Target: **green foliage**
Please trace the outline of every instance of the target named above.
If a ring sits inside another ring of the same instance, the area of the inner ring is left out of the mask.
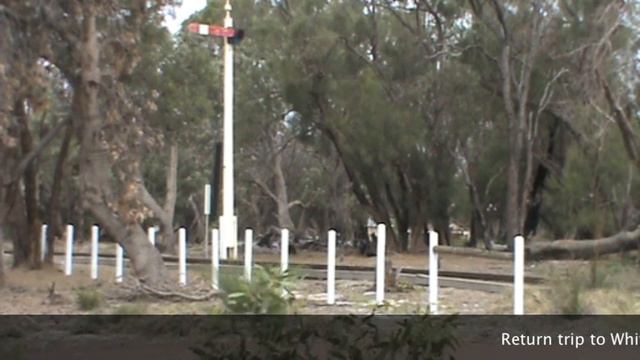
[[[585,154],[584,150],[574,146],[568,150],[564,170],[561,178],[553,178],[549,183],[548,201],[545,205],[544,210],[549,228],[554,232],[557,237],[575,238],[590,238],[607,236],[619,231],[621,225],[619,212],[611,209],[624,207],[625,193],[634,194],[640,191],[640,180],[637,175],[637,171],[626,160],[618,155],[624,152],[622,140],[616,132],[603,132],[599,141],[601,148],[597,154],[591,153]]]
[[[76,302],[78,306],[81,310],[88,311],[97,309],[103,302],[103,296],[101,292],[94,287],[83,287],[75,290],[76,298]]]
[[[294,300],[291,290],[295,278],[288,272],[282,273],[276,268],[266,268],[259,266],[255,266],[252,275],[252,281],[249,282],[240,277],[225,277],[221,278],[221,288],[225,291],[224,304],[227,313],[238,314],[287,314]]]

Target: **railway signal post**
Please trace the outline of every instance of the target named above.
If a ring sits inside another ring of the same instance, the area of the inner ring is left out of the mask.
[[[219,220],[221,249],[225,252],[219,255],[224,259],[229,248],[231,248],[231,259],[237,259],[237,218],[234,212],[234,179],[233,148],[233,106],[234,102],[233,77],[234,66],[233,57],[234,45],[240,42],[245,34],[243,30],[234,28],[231,13],[232,8],[229,0],[226,0],[224,26],[207,25],[195,23],[189,24],[188,28],[190,32],[213,37],[220,37],[224,39],[224,104],[223,127],[223,163],[222,196],[223,200],[222,213]]]

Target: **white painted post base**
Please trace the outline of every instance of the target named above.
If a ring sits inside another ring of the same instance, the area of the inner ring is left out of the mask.
[[[252,274],[252,269],[253,261],[252,257],[253,243],[253,229],[246,229],[245,231],[244,266],[244,277],[247,282],[251,282]]]
[[[514,289],[513,291],[514,315],[524,315],[524,237],[517,235],[514,240]]]
[[[222,216],[219,218],[220,232],[220,259],[225,260],[228,258],[229,250],[231,247],[231,259],[236,260],[237,258],[237,216]]]
[[[205,226],[204,249],[204,253],[206,259],[210,256],[208,248],[209,242],[209,220],[211,209],[211,185],[206,183],[204,190],[204,218]]]
[[[287,229],[282,229],[281,232],[281,272],[284,273],[288,270],[289,244],[289,230]]]
[[[211,251],[212,251],[211,258],[212,267],[211,274],[211,285],[214,290],[219,290],[219,259],[220,261],[219,230],[217,229],[212,229],[211,234],[211,244],[212,242]]]
[[[186,258],[187,254],[186,241],[186,231],[184,228],[180,228],[179,231],[179,284],[183,286],[187,285],[187,275]]]
[[[327,304],[331,305],[335,304],[335,278],[336,256],[336,231],[332,229],[328,233],[328,240],[327,263]]]
[[[95,280],[98,279],[98,258],[99,246],[98,248],[99,242],[99,227],[94,225],[91,229],[91,279]]]
[[[428,283],[429,296],[429,314],[438,315],[438,255],[436,251],[436,247],[438,246],[438,233],[434,231],[429,231],[429,273],[428,278],[429,284]]]
[[[65,263],[65,275],[68,276],[72,275],[73,248],[74,233],[74,229],[73,225],[67,225],[66,230],[66,240]]]
[[[378,224],[377,229],[377,237],[376,268],[376,305],[384,305],[385,288],[384,290],[385,282],[385,262],[386,240],[386,228],[385,224]]]
[[[41,261],[44,261],[47,251],[47,236],[48,226],[47,224],[43,224],[41,228],[40,247],[40,255]]]
[[[156,241],[156,228],[154,227],[149,227],[147,231],[148,238],[150,243],[155,247]]]
[[[122,283],[123,282],[124,274],[124,251],[121,245],[117,243],[116,244],[116,271],[115,275],[117,284],[118,283]]]

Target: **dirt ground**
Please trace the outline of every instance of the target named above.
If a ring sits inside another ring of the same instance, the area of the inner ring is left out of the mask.
[[[90,280],[88,264],[74,263],[74,274],[68,278],[62,273],[62,258],[56,258],[56,266],[40,270],[8,269],[6,286],[0,290],[0,314],[205,314],[220,313],[223,306],[221,301],[215,299],[208,302],[179,302],[145,298],[134,298],[131,293],[132,278],[126,265],[124,284],[115,284],[113,267],[100,264],[99,281]],[[293,290],[297,297],[291,312],[302,314],[404,314],[426,313],[427,306],[427,287],[400,284],[399,290],[386,292],[386,305],[378,308],[374,303],[375,295],[372,281],[356,281],[338,280],[336,284],[337,304],[333,306],[326,305],[326,285],[325,281],[300,280],[295,282]],[[552,295],[573,288],[564,281],[577,273],[589,275],[590,271],[590,262],[572,261],[552,261],[541,263],[527,263],[526,270],[528,274],[557,279],[550,284],[525,287],[525,307],[527,313],[558,313]],[[575,311],[587,309],[589,313],[640,313],[640,287],[637,270],[625,271],[613,277],[603,272],[601,283],[608,283],[606,287],[591,290],[582,298],[586,305],[574,304],[569,306],[584,306]],[[509,314],[512,310],[511,290],[505,290],[502,294],[440,287],[439,308],[442,314]],[[440,267],[445,270],[470,271],[510,274],[512,270],[510,262],[497,260],[456,256],[445,256]],[[394,267],[413,268],[428,268],[426,254],[396,254],[391,256]],[[189,265],[189,285],[207,289],[209,282],[209,266]],[[81,310],[78,303],[78,292],[84,288],[90,288],[99,293],[102,300],[99,306],[89,311]],[[302,252],[290,257],[290,263],[325,263],[327,254],[320,252]],[[376,259],[350,255],[343,255],[337,260],[338,264],[373,266]],[[278,261],[279,253],[256,254],[256,261]],[[49,305],[49,289],[53,283],[62,300]],[[588,303],[600,301],[620,305],[611,309]],[[177,281],[178,277],[175,265],[169,265],[169,272]],[[617,297],[611,301],[606,297],[613,294]],[[191,249],[189,254],[197,254],[198,249]],[[571,299],[572,294],[568,293],[566,297]],[[608,268],[603,264],[600,269]]]
[[[63,274],[62,264],[40,270],[8,269],[6,286],[0,290],[0,314],[111,314],[132,313],[155,314],[206,314],[218,312],[223,305],[217,300],[206,302],[178,302],[155,299],[142,299],[130,300],[131,275],[125,272],[125,283],[115,284],[113,267],[100,265],[99,281],[90,280],[88,265],[75,263],[73,276],[68,277]],[[295,282],[293,291],[296,297],[292,311],[299,314],[369,314],[373,312],[384,314],[401,314],[424,313],[428,307],[426,287],[403,284],[395,291],[388,291],[385,297],[386,305],[382,307],[375,307],[374,282],[338,280],[336,284],[336,306],[326,306],[326,281],[299,280]],[[507,310],[510,303],[508,294],[494,294],[485,292],[445,288],[440,288],[440,308],[442,313],[462,313],[478,314],[493,313],[497,308],[498,303]],[[102,295],[103,300],[98,308],[90,311],[81,311],[78,302],[78,291],[84,288],[94,288]],[[208,267],[190,265],[188,276],[189,282],[205,288],[209,282]],[[49,288],[55,282],[55,293],[63,297],[59,303],[49,304]],[[178,279],[176,268],[171,266],[168,271]],[[292,262],[302,262],[303,258],[293,257]],[[309,262],[313,262],[313,258],[304,258]],[[367,258],[361,265],[368,265]]]

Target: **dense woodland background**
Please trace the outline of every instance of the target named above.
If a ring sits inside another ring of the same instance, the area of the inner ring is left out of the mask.
[[[253,227],[259,235],[281,227],[292,229],[297,239],[323,237],[328,228],[337,228],[343,241],[366,237],[367,218],[388,224],[390,249],[404,251],[419,248],[429,227],[441,232],[444,244],[451,242],[450,224],[471,229],[470,245],[504,243],[518,232],[534,239],[602,238],[640,225],[640,140],[638,132],[640,85],[640,22],[638,1],[559,0],[555,1],[426,0],[404,1],[378,0],[232,0],[235,25],[247,33],[236,49],[236,203],[239,227]],[[13,242],[15,265],[40,266],[38,237],[41,223],[50,224],[51,239],[62,236],[64,223],[76,224],[80,237],[87,237],[89,226],[98,222],[110,238],[124,245],[140,278],[151,283],[162,281],[165,269],[159,254],[145,238],[146,226],[158,225],[162,232],[160,250],[173,251],[176,227],[189,226],[192,242],[203,238],[203,184],[215,182],[215,163],[222,123],[222,43],[183,31],[172,36],[161,23],[175,2],[138,0],[0,0],[0,238]],[[188,21],[222,24],[222,1],[214,1]]]

